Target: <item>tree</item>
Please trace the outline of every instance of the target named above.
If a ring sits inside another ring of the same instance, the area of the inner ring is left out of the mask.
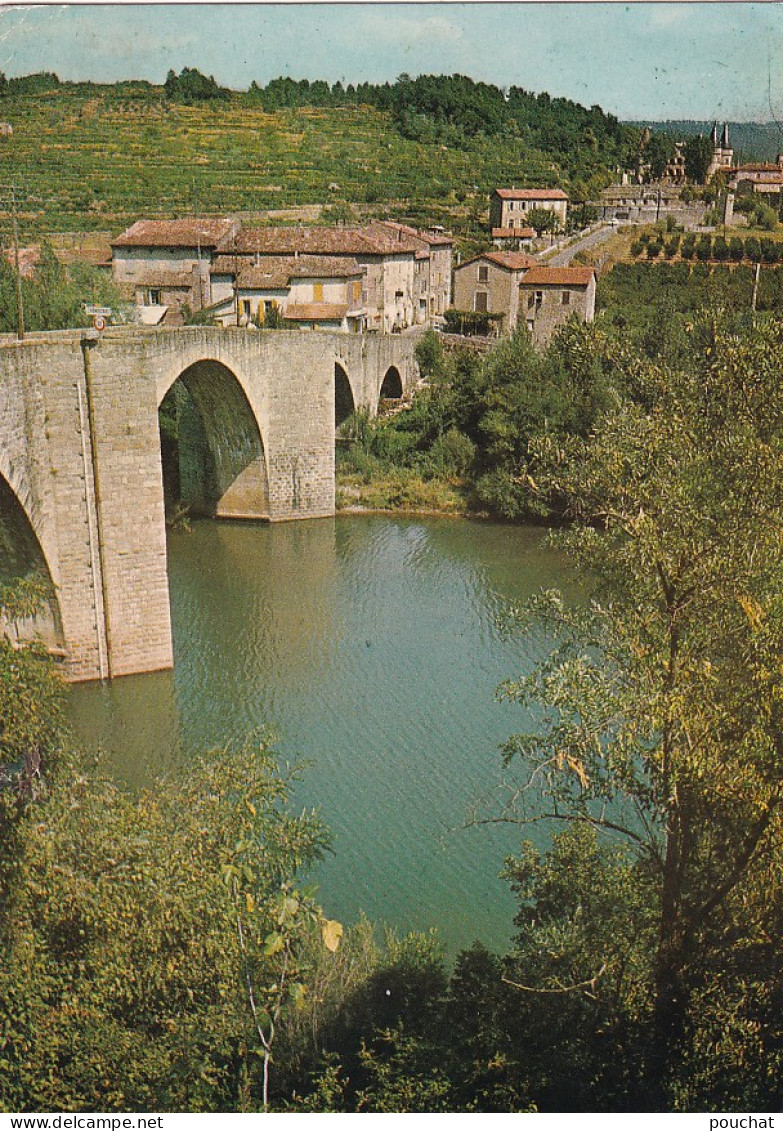
[[[221,88],[212,76],[206,76],[196,69],[185,67],[178,76],[170,69],[167,75],[164,85],[164,90],[166,98],[189,105],[204,101],[217,100],[223,100],[229,98],[229,93],[225,88]]]
[[[699,135],[689,139],[686,143],[683,151],[685,172],[687,177],[696,184],[705,184],[707,177],[707,171],[713,156],[713,147],[710,137]]]
[[[552,210],[543,208],[533,208],[527,214],[527,219],[531,227],[533,227],[539,237],[546,232],[553,232],[557,230],[559,225],[557,216]]]
[[[705,1000],[715,1016],[727,1014],[742,971],[760,970],[759,999],[782,974],[780,952],[772,953],[767,943],[780,923],[783,833],[783,553],[779,533],[783,519],[783,399],[777,374],[783,322],[759,321],[743,334],[709,316],[693,322],[690,361],[678,369],[645,366],[650,407],[628,402],[606,415],[593,437],[564,444],[545,437],[536,446],[552,467],[548,487],[565,493],[575,526],[564,541],[596,588],[589,609],[567,610],[556,595],[539,602],[539,613],[557,635],[553,655],[530,676],[506,687],[509,697],[543,707],[542,729],[510,740],[506,760],[522,759],[531,771],[517,791],[525,818],[577,821],[625,842],[633,856],[636,889],[646,888],[655,915],[641,1103],[660,1111],[679,1093],[683,1062],[693,1063]],[[773,1021],[759,1048],[748,1029],[734,1028],[730,1058],[748,1093],[764,1097],[763,1106],[779,1099],[764,1061],[780,1064],[783,1034]],[[612,953],[601,945],[581,978],[591,978]]]
[[[59,1110],[74,1104],[85,1110],[258,1110],[272,1103],[269,1072],[281,1024],[306,996],[309,961],[316,944],[334,951],[339,943],[340,925],[323,917],[311,891],[297,883],[297,874],[321,855],[327,844],[324,828],[312,813],[288,811],[288,784],[266,742],[213,752],[190,767],[185,782],[161,784],[133,798],[79,759],[66,759],[44,798],[17,823],[16,854],[1,861],[9,878],[0,933],[0,1103],[5,1110]]]
[[[650,168],[650,175],[654,180],[658,180],[664,175],[667,165],[673,158],[675,154],[675,145],[674,140],[670,135],[659,133],[651,133],[644,152],[644,156]]]

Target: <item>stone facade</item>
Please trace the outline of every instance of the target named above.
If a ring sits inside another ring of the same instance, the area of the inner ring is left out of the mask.
[[[559,189],[527,189],[495,189],[490,198],[490,227],[506,230],[529,227],[528,215],[534,209],[541,209],[553,212],[557,218],[560,227],[565,229],[568,199],[566,192]]]
[[[574,315],[582,321],[589,322],[594,319],[596,282],[594,269],[584,267],[533,267],[525,273],[519,286],[518,307],[518,317],[520,322],[526,325],[536,345],[544,345],[556,330]]]
[[[100,337],[92,330],[0,339],[0,474],[34,534],[55,591],[67,675],[72,679],[108,678],[172,665],[161,453],[157,407],[179,378],[200,413],[213,464],[208,496],[202,500],[216,516],[262,518],[272,521],[330,515],[334,510],[335,366],[339,365],[349,381],[354,404],[375,410],[385,377],[393,371],[407,390],[418,376],[413,351],[417,338],[286,332],[266,333],[196,327],[177,331],[110,330]]]
[[[112,242],[114,278],[123,291],[141,306],[166,307],[165,316],[170,321],[187,304],[192,310],[213,309],[221,323],[245,324],[256,316],[260,303],[276,302],[282,308],[293,307],[299,324],[355,331],[366,329],[388,332],[426,323],[443,315],[450,301],[452,239],[437,231],[426,232],[388,221],[377,221],[360,228],[243,228],[229,220],[191,218],[174,221],[139,221]],[[311,276],[312,297],[291,293],[304,288],[302,271],[281,275],[282,265],[296,258],[300,269],[309,262],[332,260],[332,273]],[[318,299],[315,291],[340,290],[339,296]],[[313,312],[310,308],[319,304],[325,309]],[[264,279],[264,274],[274,276],[274,283]]]
[[[537,260],[527,254],[497,251],[480,254],[454,269],[454,305],[457,310],[483,312],[498,316],[496,325],[500,333],[512,332],[517,324],[519,287],[525,271],[536,264]]]

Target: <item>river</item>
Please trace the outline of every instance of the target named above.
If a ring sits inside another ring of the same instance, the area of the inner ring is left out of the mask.
[[[536,529],[454,519],[340,515],[333,519],[266,526],[203,521],[168,536],[175,670],[71,689],[70,720],[82,745],[103,748],[114,773],[133,788],[151,781],[159,772],[182,773],[195,752],[272,728],[284,759],[307,763],[303,780],[295,786],[295,803],[318,807],[332,833],[334,851],[318,868],[319,897],[328,916],[352,923],[361,913],[402,930],[437,928],[450,954],[479,938],[495,949],[506,948],[512,933],[513,898],[498,874],[505,856],[517,850],[523,833],[509,825],[465,827],[474,804],[493,812],[501,795],[500,744],[511,732],[528,728],[522,707],[495,700],[498,683],[530,669],[546,648],[537,632],[509,634],[498,625],[506,609],[542,587],[563,584],[564,564]]]

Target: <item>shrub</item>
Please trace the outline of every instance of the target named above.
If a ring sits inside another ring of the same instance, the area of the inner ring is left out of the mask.
[[[713,258],[721,262],[726,261],[729,257],[729,246],[725,238],[719,235],[714,241],[712,252]]]
[[[712,246],[712,240],[710,236],[706,235],[702,235],[696,246],[695,252],[697,259],[703,262],[709,260],[711,256]]]
[[[739,237],[732,237],[729,242],[729,255],[731,260],[735,262],[739,262],[744,258],[745,252],[744,242]]]

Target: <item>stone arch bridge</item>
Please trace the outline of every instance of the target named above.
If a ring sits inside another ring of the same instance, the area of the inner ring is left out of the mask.
[[[168,592],[160,406],[178,415],[180,430],[198,432],[198,443],[178,447],[177,477],[200,509],[216,516],[274,521],[333,515],[335,427],[354,407],[376,412],[380,396],[401,396],[416,382],[415,335],[351,335],[314,331],[251,332],[246,330],[193,327],[174,330],[113,329],[40,333],[22,340],[0,337],[0,560],[36,565],[50,577],[54,592],[43,636],[63,656],[66,675],[75,681],[169,668],[173,663]]]

